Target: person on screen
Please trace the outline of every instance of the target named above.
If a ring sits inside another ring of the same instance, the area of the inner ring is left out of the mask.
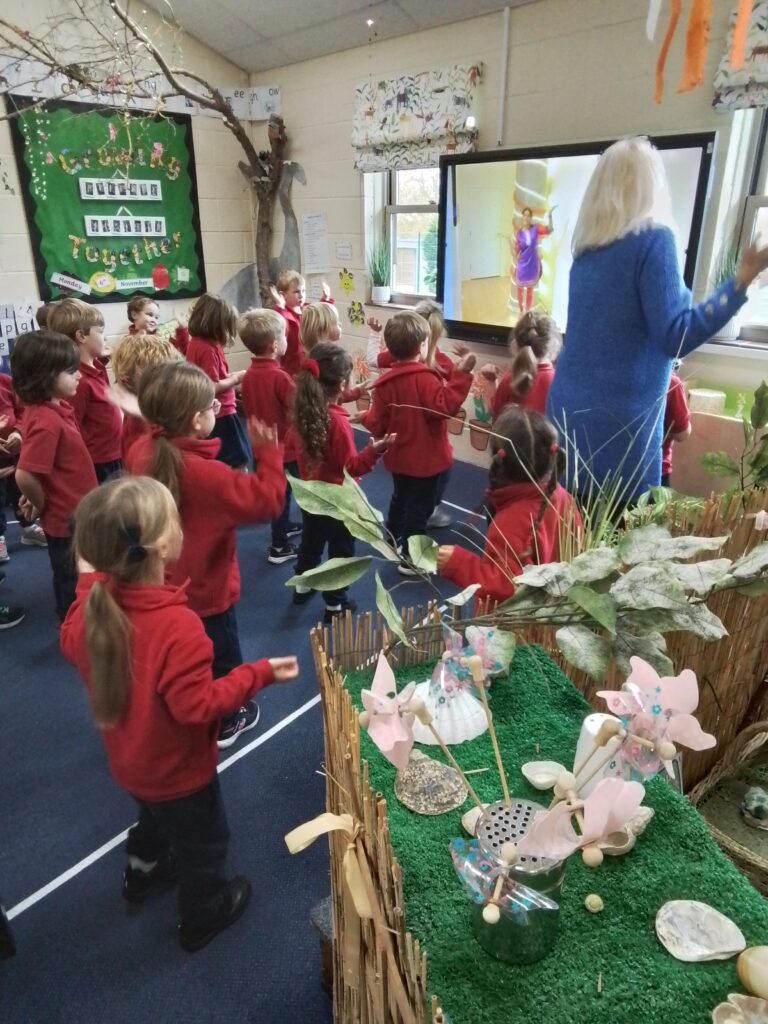
[[[532,308],[534,290],[542,274],[542,266],[538,246],[540,238],[549,235],[553,230],[552,209],[548,214],[548,225],[534,224],[532,207],[527,206],[522,209],[522,226],[514,235],[513,252],[515,266],[514,277],[517,290],[518,309],[521,315]]]
[[[588,183],[573,234],[566,338],[547,400],[547,415],[558,426],[567,455],[567,482],[588,505],[612,490],[611,506],[617,511],[660,482],[663,423],[667,391],[674,360],[697,348],[718,331],[746,301],[747,286],[768,266],[768,247],[748,246],[743,252],[735,275],[695,307],[683,281],[673,232],[654,219],[653,210],[663,208],[667,186],[661,156],[646,138],[637,137],[616,142],[603,153]]]

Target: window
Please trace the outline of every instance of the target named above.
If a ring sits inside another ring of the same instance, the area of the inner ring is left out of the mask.
[[[768,114],[764,113],[750,189],[751,194],[747,195],[739,240],[739,249],[742,249],[759,237],[762,245],[768,244]],[[763,274],[763,286],[753,285],[750,291],[750,297],[740,314],[740,339],[753,342],[768,344],[768,282]]]
[[[385,209],[388,236],[393,258],[393,277],[391,285],[394,301],[407,304],[415,299],[435,296],[437,263],[439,168],[395,170],[388,172],[388,202]]]

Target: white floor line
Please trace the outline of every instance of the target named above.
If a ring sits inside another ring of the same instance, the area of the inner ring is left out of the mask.
[[[128,835],[128,829],[126,829],[57,877],[10,909],[7,913],[8,920],[15,918],[64,884],[122,843]],[[319,703],[320,695],[315,696],[254,740],[220,763],[217,770],[220,773],[247,754],[267,741]]]
[[[485,519],[484,515],[475,511],[467,509],[455,503],[442,499],[440,504],[446,505],[457,510],[481,519]]]

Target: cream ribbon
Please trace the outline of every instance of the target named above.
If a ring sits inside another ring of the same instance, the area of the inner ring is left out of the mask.
[[[373,913],[368,895],[362,879],[356,847],[356,842],[362,831],[362,825],[349,814],[337,815],[327,812],[296,828],[285,836],[285,841],[290,853],[295,854],[305,849],[321,836],[334,831],[345,831],[348,840],[342,863],[344,882],[343,904],[344,916],[344,939],[343,962],[346,982],[356,990],[359,986],[360,933],[360,918],[373,919]]]

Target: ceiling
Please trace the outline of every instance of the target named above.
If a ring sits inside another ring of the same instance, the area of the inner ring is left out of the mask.
[[[254,72],[274,68],[368,44],[372,31],[377,40],[384,40],[502,10],[504,6],[520,6],[529,0],[461,0],[327,0],[240,0],[170,0],[149,0],[150,4],[167,17],[170,5],[177,20],[186,31],[243,69]],[[374,19],[373,28],[366,24],[367,19]]]

